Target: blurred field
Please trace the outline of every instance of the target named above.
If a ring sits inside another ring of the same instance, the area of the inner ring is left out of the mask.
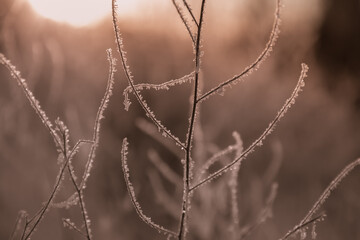
[[[359,48],[358,44],[360,7],[350,13],[344,10],[356,8],[356,0],[353,6],[337,6],[335,1],[285,1],[280,37],[271,55],[260,68],[242,83],[226,91],[225,96],[214,96],[202,105],[200,120],[207,148],[223,148],[233,143],[232,131],[240,132],[246,148],[264,130],[288,97],[296,83],[302,62],[308,63],[310,69],[304,91],[264,145],[249,157],[242,166],[239,178],[240,224],[251,222],[262,207],[269,191],[270,178],[279,183],[279,192],[274,204],[273,217],[250,235],[248,239],[278,239],[302,218],[329,183],[346,165],[360,156],[360,97]],[[20,71],[52,121],[58,117],[68,125],[73,139],[90,138],[97,109],[105,89],[108,69],[105,50],[109,48],[116,50],[110,17],[95,25],[79,28],[46,20],[35,14],[27,4],[20,1],[3,0],[0,4],[0,52],[7,56]],[[130,144],[129,163],[136,192],[145,212],[159,223],[175,229],[178,223],[156,198],[148,174],[157,170],[148,159],[148,151],[155,148],[175,172],[182,173],[180,160],[138,127],[139,118],[145,118],[144,113],[134,99],[129,111],[124,110],[122,92],[127,85],[119,61],[113,97],[105,114],[95,165],[85,192],[86,201],[95,239],[162,239],[162,235],[141,222],[130,203],[121,169],[120,150],[122,138],[128,137]],[[19,210],[23,209],[32,214],[49,195],[58,171],[57,153],[50,136],[30,106],[23,93],[4,67],[0,65],[0,239],[8,239]],[[268,38],[273,21],[274,1],[260,0],[222,4],[209,1],[205,24],[203,71],[204,89],[209,89],[243,70],[262,50]],[[192,72],[193,60],[191,43],[172,5],[159,1],[150,9],[140,8],[138,15],[121,17],[119,25],[122,31],[129,64],[137,82],[160,83]],[[360,211],[359,168],[346,178],[323,207],[327,215],[325,221],[317,224],[318,239],[360,239]],[[176,135],[184,140],[188,122],[190,86],[185,84],[166,91],[144,91],[144,96],[158,117]],[[80,221],[78,208],[68,210],[51,210],[32,239],[78,239],[78,235],[63,227],[61,218],[68,217]],[[213,228],[193,222],[194,232],[188,239],[202,239],[205,233],[209,235],[208,239],[226,239],[223,234],[228,232],[227,226],[219,222]],[[178,191],[165,183],[166,191],[177,197],[179,212],[181,201]],[[69,189],[63,188],[57,200],[65,199],[73,191],[69,183]],[[269,165],[273,166],[281,162],[279,172],[269,178]],[[76,161],[79,167],[83,164],[87,156],[85,148]],[[209,193],[208,202],[221,201],[221,195]],[[194,221],[205,221],[195,215]]]

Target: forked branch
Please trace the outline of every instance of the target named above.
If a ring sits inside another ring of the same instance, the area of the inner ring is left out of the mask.
[[[134,86],[137,91],[140,91],[144,89],[164,90],[168,90],[169,88],[174,86],[176,85],[180,85],[184,83],[193,81],[194,77],[194,72],[191,72],[191,73],[184,76],[180,78],[171,80],[168,81],[163,83],[157,84],[146,83],[136,84]],[[131,86],[127,86],[129,87],[126,87],[123,93],[124,97],[124,105],[128,107],[130,103],[129,94],[133,92],[133,88]]]
[[[183,9],[178,2],[178,0],[172,0],[173,4],[175,7],[180,17],[188,32],[194,46],[195,46],[196,42],[196,36],[191,29],[190,23],[189,22],[183,11]],[[190,8],[186,1],[185,0],[183,1],[185,5],[191,14],[193,19],[195,19],[195,17],[193,15],[191,10],[189,10]]]
[[[300,222],[299,224],[298,224],[284,236],[281,240],[287,239],[288,237],[296,232],[300,229],[307,223],[310,221],[313,216],[325,202],[332,192],[339,184],[353,169],[359,165],[360,165],[360,158],[359,158],[346,166],[327,187],[319,198],[307,214]]]
[[[261,146],[266,137],[273,131],[276,125],[279,121],[284,115],[287,111],[295,102],[295,100],[304,85],[305,85],[304,80],[306,76],[308,70],[308,66],[303,63],[302,66],[302,70],[298,82],[289,99],[285,103],[276,116],[273,120],[265,130],[260,136],[260,137],[253,142],[239,157],[234,160],[229,164],[210,175],[196,184],[190,188],[190,192],[194,190],[205,183],[206,183],[221,175],[234,166],[237,162],[242,161],[251,153],[253,152],[256,147]]]
[[[234,132],[233,135],[236,141],[236,143],[232,145],[230,145],[224,149],[216,153],[207,160],[205,161],[204,165],[200,168],[198,178],[199,181],[203,176],[209,169],[209,168],[217,162],[224,158],[227,155],[233,152],[236,152],[236,156],[240,156],[240,155],[243,150],[242,142],[240,136],[237,132]]]
[[[79,185],[79,190],[85,189],[88,178],[89,178],[94,159],[95,159],[95,154],[99,143],[100,133],[101,121],[104,117],[104,113],[108,105],[111,96],[114,83],[114,74],[116,71],[115,67],[116,63],[116,59],[112,55],[112,50],[108,48],[107,53],[107,57],[109,64],[109,69],[106,89],[97,112],[94,125],[93,132],[92,140],[81,140],[75,145],[70,154],[70,160],[72,157],[72,155],[76,153],[82,143],[91,143],[91,147],[90,150],[85,167],[85,169],[81,179],[81,183]],[[78,203],[79,198],[75,195],[79,195],[76,191],[75,193],[71,195],[68,199],[60,203],[55,203],[54,206],[57,207],[68,207],[77,203]]]
[[[26,97],[46,128],[47,128],[54,141],[56,145],[56,147],[60,147],[61,145],[61,140],[60,138],[53,127],[53,125],[49,119],[46,114],[42,109],[38,101],[28,87],[25,79],[22,78],[20,73],[16,68],[4,55],[0,53],[0,63],[2,64],[10,71],[11,75],[17,82],[23,91]]]
[[[62,220],[65,227],[69,227],[68,228],[75,231],[85,238],[87,238],[87,235],[81,231],[81,229],[74,224],[76,223],[73,223],[68,217],[67,219],[63,218]]]
[[[313,223],[313,224],[319,221],[322,221],[326,216],[327,215],[323,213],[313,218],[303,223],[304,224],[297,225],[291,230],[282,238],[279,240],[284,240],[289,238],[291,236],[295,234],[299,231],[304,230],[309,224]],[[306,238],[306,235],[305,236]]]
[[[116,0],[112,0],[112,19],[116,42],[118,51],[121,59],[122,66],[124,70],[128,83],[131,88],[134,95],[141,106],[145,110],[146,116],[150,118],[158,128],[158,130],[175,141],[176,143],[184,149],[185,145],[176,137],[157,119],[155,115],[151,110],[146,102],[143,98],[139,91],[135,87],[135,86],[131,72],[129,67],[127,64],[127,60],[125,55],[125,51],[123,49],[123,45],[121,36],[119,28],[117,22],[118,22],[117,17],[117,7]],[[128,109],[130,103],[128,102],[124,109]]]
[[[105,96],[101,104],[96,120],[93,140],[79,140],[74,147],[70,150],[69,141],[69,132],[65,125],[59,120],[54,121],[57,125],[55,129],[46,114],[41,108],[39,103],[27,86],[26,80],[22,78],[20,74],[16,69],[4,55],[0,54],[0,63],[6,66],[14,79],[16,79],[19,85],[22,89],[34,110],[37,114],[46,128],[47,128],[55,143],[57,149],[61,157],[58,159],[61,166],[54,185],[49,197],[43,206],[30,218],[26,217],[25,219],[24,230],[20,239],[29,239],[35,231],[49,209],[53,206],[52,203],[61,186],[64,177],[65,169],[69,168],[69,164],[77,152],[80,146],[84,143],[92,143],[92,148],[89,157],[90,163],[93,161],[95,149],[98,143],[98,137],[100,125],[100,120],[103,116],[103,113],[106,108],[110,96],[113,83],[114,64],[114,60],[111,55],[111,51],[108,49],[108,56],[111,60],[108,85]],[[90,173],[89,174],[91,164],[87,164],[81,188],[83,187]],[[84,217],[85,221],[88,239],[91,239],[90,230],[88,227],[88,219]],[[83,214],[86,213],[82,197],[80,193],[80,202]],[[75,181],[73,175],[71,175],[74,185],[81,191]]]
[[[92,141],[93,143],[90,150],[86,164],[84,173],[82,177],[82,180],[79,187],[80,189],[84,189],[87,181],[90,175],[90,173],[95,156],[96,150],[98,146],[99,142],[100,133],[101,121],[104,117],[104,113],[108,105],[111,96],[114,83],[114,74],[116,71],[115,67],[116,63],[116,59],[112,55],[112,50],[108,48],[107,53],[107,57],[109,64],[109,70],[106,89],[103,99],[102,99],[96,115],[93,133]]]
[[[200,12],[199,25],[197,30],[197,34],[195,48],[195,69],[194,90],[193,97],[190,116],[189,121],[189,127],[187,133],[187,137],[185,151],[184,172],[183,181],[184,179],[182,209],[181,214],[178,235],[179,240],[185,239],[186,234],[187,230],[187,219],[189,206],[190,196],[190,180],[192,175],[191,168],[191,150],[196,117],[197,109],[197,101],[199,93],[199,79],[201,56],[201,37],[204,18],[205,6],[206,1],[202,0],[201,5]]]
[[[186,0],[183,0],[183,2],[186,7],[192,18],[192,19],[198,28],[199,25],[196,19],[190,6]]]
[[[246,76],[250,75],[254,70],[258,69],[261,64],[269,55],[275,45],[277,39],[280,32],[281,12],[282,4],[282,0],[277,0],[276,5],[275,17],[273,25],[269,39],[262,53],[258,56],[256,60],[247,67],[239,74],[230,79],[223,82],[216,87],[205,93],[198,98],[196,102],[201,102],[206,99],[220,91],[220,92],[224,92],[225,88],[230,86],[230,84],[235,84],[241,80]]]

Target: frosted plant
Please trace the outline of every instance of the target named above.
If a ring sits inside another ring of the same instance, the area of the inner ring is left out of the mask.
[[[84,236],[89,240],[92,239],[90,224],[90,219],[86,210],[83,191],[85,188],[88,177],[89,179],[91,167],[95,157],[95,151],[99,143],[99,137],[100,123],[110,98],[114,82],[113,76],[115,71],[115,59],[112,57],[111,48],[107,52],[109,63],[109,74],[106,91],[104,97],[101,102],[95,121],[95,125],[92,140],[86,140],[82,139],[77,142],[71,148],[70,139],[70,131],[66,126],[59,118],[55,120],[55,127],[49,119],[37,100],[27,85],[26,81],[21,77],[20,73],[3,54],[0,54],[0,63],[4,65],[10,72],[11,76],[16,80],[18,84],[25,94],[31,105],[54,140],[56,148],[59,154],[57,161],[60,166],[60,168],[50,195],[41,208],[31,217],[26,211],[20,211],[19,215],[12,233],[9,239],[14,239],[19,231],[21,240],[25,240],[30,239],[37,228],[45,217],[46,213],[53,207],[70,207],[79,203],[84,229],[78,227],[69,219],[63,220],[64,224]],[[74,169],[72,165],[72,161],[79,149],[84,144],[90,144],[91,147],[84,173],[80,183],[77,182],[77,178]],[[54,203],[55,198],[60,190],[65,176],[66,170],[68,170],[69,175],[76,191],[67,201],[58,204]]]
[[[323,205],[332,192],[349,173],[354,170],[354,168],[360,165],[360,158],[359,158],[346,166],[335,178],[328,186],[321,195],[310,210],[306,215],[300,222],[299,224],[295,225],[293,229],[292,229],[285,235],[281,239],[281,240],[286,239],[291,236],[295,234],[300,232],[302,236],[303,235],[306,234],[304,227],[310,224],[313,224],[312,235],[316,237],[315,228],[316,221],[317,222],[323,220],[324,216],[326,215],[322,213],[318,216],[314,217],[314,215],[318,212],[319,208]]]
[[[194,165],[200,163],[193,159],[193,151],[194,134],[197,124],[197,119],[201,102],[218,93],[223,93],[225,89],[239,82],[245,77],[255,71],[271,52],[278,36],[281,16],[281,1],[277,0],[273,27],[267,44],[264,49],[256,59],[240,73],[232,78],[224,81],[216,87],[205,93],[201,94],[199,83],[201,71],[201,60],[202,52],[201,48],[206,0],[201,1],[199,17],[197,19],[187,0],[180,1],[176,0],[172,1],[188,33],[192,43],[194,51],[194,68],[193,72],[180,78],[159,84],[155,84],[135,83],[128,64],[123,42],[118,24],[116,0],[112,0],[112,19],[117,47],[128,84],[128,87],[124,90],[125,102],[125,109],[128,110],[130,105],[130,99],[129,94],[132,93],[143,109],[146,115],[153,123],[162,135],[171,139],[176,143],[182,152],[181,162],[183,166],[183,190],[182,205],[178,212],[179,226],[177,231],[168,229],[155,223],[148,217],[142,211],[139,203],[136,199],[134,188],[130,180],[129,168],[127,164],[126,152],[128,151],[128,141],[124,138],[123,145],[123,149],[121,155],[125,180],[131,200],[138,214],[143,221],[160,232],[166,235],[180,239],[185,239],[188,231],[188,225],[187,221],[190,211],[190,204],[193,192],[229,170],[234,170],[231,180],[233,215],[237,215],[236,193],[236,184],[237,172],[240,167],[242,161],[257,147],[261,146],[266,137],[272,132],[276,125],[294,103],[300,91],[302,90],[308,69],[307,64],[302,64],[302,70],[297,84],[293,92],[273,120],[260,136],[248,147],[244,151],[243,149],[239,135],[235,133],[236,144],[216,153],[200,168],[200,172],[194,173]],[[193,83],[193,88],[188,127],[184,140],[177,136],[173,135],[167,127],[163,125],[150,108],[146,101],[141,94],[142,89],[154,89],[156,90],[167,89],[186,82]],[[235,157],[228,163],[213,173],[204,176],[211,165],[218,161],[223,161],[224,157],[232,152],[236,152]],[[169,170],[164,167],[162,162],[158,161],[156,165],[161,173],[169,178]],[[148,133],[153,134],[151,127],[146,127],[142,124],[143,128]],[[268,214],[262,214],[260,218],[259,222],[263,221]],[[235,223],[238,222],[238,216],[233,216]],[[153,182],[157,181],[156,176],[152,174]],[[156,187],[158,193],[161,194],[162,190]],[[273,197],[271,197],[268,205],[273,202]],[[267,209],[263,210],[267,213]]]
[[[187,0],[171,0],[189,36],[194,52],[194,62],[193,71],[181,77],[160,84],[144,83],[136,83],[128,66],[123,42],[118,24],[116,0],[112,0],[112,19],[117,47],[128,84],[123,93],[125,109],[129,111],[131,94],[135,96],[150,122],[142,119],[135,121],[138,127],[169,149],[179,160],[183,168],[182,177],[178,176],[154,150],[148,152],[149,158],[158,171],[147,172],[156,197],[164,207],[178,222],[177,230],[158,224],[142,210],[132,183],[128,159],[129,144],[127,138],[123,139],[121,154],[122,169],[130,199],[138,215],[142,221],[170,239],[186,239],[188,232],[192,230],[188,220],[191,217],[202,217],[199,222],[204,228],[211,227],[202,222],[203,218],[216,220],[217,210],[226,205],[229,213],[230,222],[214,222],[221,228],[226,228],[230,239],[244,239],[272,215],[272,208],[278,189],[277,182],[272,184],[264,204],[254,221],[241,226],[239,203],[238,179],[243,161],[262,144],[294,103],[305,84],[308,68],[306,64],[301,64],[301,72],[297,83],[289,97],[265,130],[249,146],[244,147],[239,133],[234,132],[235,143],[222,149],[207,142],[203,139],[200,118],[200,108],[203,101],[217,94],[223,94],[228,88],[241,82],[260,67],[273,49],[280,31],[282,0],[276,0],[274,23],[268,41],[260,55],[242,71],[230,79],[224,80],[217,86],[202,94],[200,85],[202,52],[203,30],[205,19],[206,0],[201,0],[199,13],[195,14]],[[82,226],[78,226],[74,221],[68,218],[62,218],[63,225],[89,240],[93,238],[91,230],[91,221],[86,208],[84,193],[95,158],[96,150],[99,144],[101,122],[112,92],[114,82],[115,60],[108,49],[109,73],[105,94],[99,106],[94,125],[92,138],[88,140],[82,139],[72,144],[70,138],[70,132],[65,123],[58,118],[52,123],[18,71],[4,55],[0,53],[0,63],[8,69],[13,79],[15,79],[52,138],[58,153],[57,161],[59,168],[54,185],[47,199],[35,213],[31,215],[25,211],[20,211],[9,239],[15,239],[18,235],[21,240],[30,239],[43,221],[49,211],[53,208],[69,208],[78,205],[81,215]],[[159,91],[169,89],[186,83],[192,86],[189,120],[186,131],[183,136],[176,136],[159,120],[142,95],[142,91],[146,89]],[[303,219],[280,239],[286,239],[297,234],[304,240],[308,235],[309,227],[311,227],[311,238],[316,239],[316,224],[325,218],[325,213],[318,214],[319,209],[337,186],[356,166],[360,165],[360,158],[351,163],[333,180]],[[77,153],[84,144],[91,145],[83,173],[78,177],[73,165]],[[69,178],[76,191],[63,201],[55,202],[55,199],[64,183],[65,177]],[[165,190],[161,177],[165,179],[182,193],[181,206]],[[226,188],[230,199],[221,198],[226,204],[213,204],[211,195],[219,192]],[[201,191],[211,186],[213,191]],[[213,181],[220,176],[223,181]],[[193,197],[196,192],[198,198]]]
[[[127,159],[128,143],[126,137],[123,141],[121,155],[123,172],[124,172],[125,179],[129,194],[132,202],[138,214],[143,221],[160,232],[160,233],[164,233],[165,235],[176,236],[176,233],[161,226],[153,222],[150,217],[146,216],[143,212],[140,206],[140,205],[136,199],[136,197],[134,189],[131,183],[130,178],[129,169],[127,163]]]

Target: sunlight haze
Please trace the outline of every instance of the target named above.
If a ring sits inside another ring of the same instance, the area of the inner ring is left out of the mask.
[[[34,10],[39,14],[49,19],[59,22],[65,22],[78,27],[84,26],[95,23],[107,16],[111,14],[111,1],[95,0],[78,0],[74,1],[66,0],[28,0]],[[134,14],[138,6],[142,0],[123,0],[118,2],[118,10],[119,14]]]

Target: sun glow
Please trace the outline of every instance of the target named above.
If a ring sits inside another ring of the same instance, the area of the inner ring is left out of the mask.
[[[99,0],[28,0],[34,10],[39,14],[47,18],[60,22],[65,22],[78,27],[84,26],[95,23],[107,16],[110,16],[111,12],[111,1]],[[118,10],[120,14],[134,14],[141,0],[122,0],[118,2]]]

